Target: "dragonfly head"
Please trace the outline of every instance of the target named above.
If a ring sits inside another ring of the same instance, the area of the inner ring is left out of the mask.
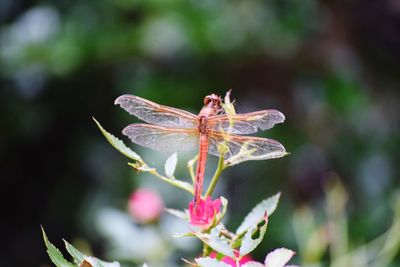
[[[207,106],[214,108],[217,111],[221,109],[221,97],[214,94],[213,94],[206,96],[204,99],[204,105]]]

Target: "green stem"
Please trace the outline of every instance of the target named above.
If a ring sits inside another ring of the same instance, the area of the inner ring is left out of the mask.
[[[203,243],[203,255],[201,256],[205,257],[209,256],[211,252],[211,250],[209,246],[207,244]]]
[[[132,163],[128,162],[128,165],[132,167],[138,171],[147,172],[170,184],[186,191],[193,195],[194,191],[193,186],[187,183],[177,179],[173,178],[169,178],[162,175],[158,173],[156,169],[154,168],[149,167],[148,165],[143,162],[136,163]]]
[[[213,192],[217,183],[222,172],[225,168],[224,159],[221,155],[219,158],[218,165],[213,177],[207,190],[205,196],[206,197],[210,196]]]
[[[194,194],[194,190],[191,188],[187,188],[189,187],[184,186],[180,183],[178,182],[181,180],[173,179],[173,180],[164,176],[160,174],[155,170],[151,170],[153,171],[149,171],[149,173],[172,185],[182,189],[192,194]]]

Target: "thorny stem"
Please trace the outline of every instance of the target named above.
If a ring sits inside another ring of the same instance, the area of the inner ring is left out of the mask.
[[[155,176],[172,185],[182,189],[192,194],[194,194],[194,193],[193,189],[190,189],[176,182],[180,180],[171,180],[171,179],[164,176],[160,174],[154,169],[148,172]]]
[[[188,192],[193,195],[195,190],[191,187],[187,186],[185,186],[186,184],[179,180],[175,179],[171,179],[162,175],[158,173],[156,169],[152,168],[150,168],[147,164],[142,161],[138,161],[138,163],[128,163],[128,165],[139,171],[149,172],[151,174],[172,185],[182,189]]]
[[[220,175],[225,168],[226,167],[225,165],[223,156],[221,155],[219,158],[218,165],[213,177],[207,190],[205,196],[206,197],[210,196],[213,192],[217,183],[218,183]]]

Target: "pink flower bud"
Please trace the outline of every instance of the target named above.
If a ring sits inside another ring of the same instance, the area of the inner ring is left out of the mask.
[[[220,260],[223,262],[229,264],[234,267],[236,267],[236,265],[235,260],[227,256],[225,256]],[[244,255],[239,262],[239,266],[241,266],[247,262],[248,262],[252,261],[252,257],[249,255]],[[210,257],[212,258],[216,258],[217,254],[214,250],[213,252],[210,253]],[[234,253],[234,254],[236,257],[239,256],[239,252],[235,250]]]
[[[155,220],[159,217],[163,210],[163,203],[161,199],[158,194],[149,189],[141,188],[132,193],[129,198],[128,207],[129,212],[132,217],[140,223],[147,223],[151,222]]]
[[[201,198],[196,208],[194,205],[194,201],[189,202],[189,207],[190,219],[189,223],[194,226],[198,227],[202,229],[208,229],[211,225],[216,215],[219,214],[221,206],[221,199],[212,200],[210,196],[205,199]]]

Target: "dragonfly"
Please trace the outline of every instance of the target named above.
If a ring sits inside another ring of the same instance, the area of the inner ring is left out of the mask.
[[[118,97],[114,102],[132,115],[148,124],[138,123],[130,124],[123,129],[122,133],[128,137],[133,143],[159,151],[188,151],[198,149],[198,156],[196,170],[194,190],[194,202],[196,207],[202,196],[202,190],[206,166],[207,154],[224,157],[225,161],[234,160],[238,161],[255,160],[261,160],[281,157],[287,154],[285,149],[279,142],[272,139],[244,135],[255,133],[260,130],[266,130],[272,128],[275,124],[284,122],[285,118],[281,112],[271,109],[239,114],[228,114],[223,111],[221,97],[213,93],[204,97],[204,106],[197,115],[184,110],[158,104],[138,96],[126,94]],[[221,143],[226,147],[225,152],[221,153]]]

